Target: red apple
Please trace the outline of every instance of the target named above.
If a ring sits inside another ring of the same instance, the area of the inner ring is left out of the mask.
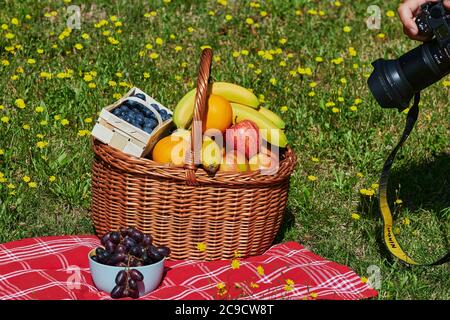
[[[235,150],[239,152],[244,154],[248,159],[250,158],[259,152],[260,144],[259,128],[253,121],[247,120],[239,122],[234,125],[226,130],[226,136],[227,150]]]

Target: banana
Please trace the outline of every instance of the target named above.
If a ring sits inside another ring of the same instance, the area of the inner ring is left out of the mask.
[[[257,108],[259,105],[259,101],[257,97],[249,90],[241,86],[235,84],[224,82],[216,82],[212,84],[212,94],[218,95],[223,97],[230,102],[238,103],[244,105],[254,108]]]
[[[266,108],[262,107],[259,107],[261,108],[257,111],[259,112],[266,117],[278,127],[278,128],[283,129],[285,128],[285,123],[277,114],[270,110]]]
[[[195,97],[196,89],[190,91],[180,100],[175,108],[173,115],[173,120],[177,128],[182,129],[187,129],[192,122],[193,114],[193,110]]]
[[[245,120],[250,120],[254,122],[258,127],[260,129],[260,133],[263,139],[272,144],[278,146],[282,148],[286,147],[287,143],[287,138],[284,132],[266,117],[262,114],[256,110],[246,106],[239,104],[235,103],[231,103],[233,111],[233,124]]]
[[[219,146],[214,140],[209,137],[205,137],[202,146],[202,156],[201,162],[204,169],[208,174],[213,175],[219,170],[220,165],[222,161],[222,157],[223,153],[221,148]]]
[[[210,93],[221,96],[229,101],[245,105],[253,108],[257,108],[259,104],[258,98],[249,90],[241,86],[235,84],[224,82],[216,82],[210,85]],[[192,121],[195,99],[196,89],[193,89],[186,94],[178,103],[173,114],[173,120],[177,128],[188,128]]]

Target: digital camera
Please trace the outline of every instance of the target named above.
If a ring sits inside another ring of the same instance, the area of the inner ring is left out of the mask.
[[[423,36],[427,38],[427,42],[401,56],[400,58],[393,60],[378,59],[372,63],[374,70],[368,80],[368,85],[377,102],[384,108],[397,108],[401,111],[407,108],[414,94],[435,83],[450,73],[450,12],[444,6],[442,1],[438,2],[428,2],[421,7],[421,12],[416,19],[416,23],[419,29],[419,35]]]

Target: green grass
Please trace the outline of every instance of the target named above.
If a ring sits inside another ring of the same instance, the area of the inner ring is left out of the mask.
[[[0,60],[8,60],[9,65],[0,63],[0,118],[8,116],[9,122],[0,122],[0,173],[0,242],[35,236],[93,233],[89,212],[90,196],[90,167],[93,154],[89,138],[78,136],[79,130],[91,130],[101,108],[115,101],[114,94],[124,94],[129,88],[119,86],[120,81],[139,87],[170,108],[194,85],[201,45],[210,45],[220,60],[213,63],[213,79],[241,84],[264,96],[264,105],[281,114],[288,124],[287,135],[298,156],[298,167],[292,178],[286,219],[277,241],[295,240],[326,258],[348,265],[362,276],[370,277],[369,266],[380,267],[381,277],[380,299],[449,299],[449,267],[410,268],[400,264],[385,252],[380,241],[381,226],[376,199],[362,196],[359,191],[377,182],[384,161],[401,132],[405,116],[392,110],[383,110],[374,102],[366,86],[366,77],[371,71],[370,62],[379,57],[396,57],[418,45],[404,36],[398,18],[386,16],[388,10],[396,10],[396,1],[342,1],[342,6],[336,8],[333,1],[258,1],[260,7],[251,6],[249,1],[229,1],[226,7],[215,1],[133,1],[130,7],[130,1],[83,1],[81,28],[62,40],[57,39],[66,26],[66,4],[62,1],[23,1],[1,0],[0,24],[8,24],[9,30],[0,30]],[[393,170],[391,204],[397,197],[404,202],[395,212],[398,237],[405,250],[417,260],[430,261],[448,251],[450,224],[450,171],[448,83],[441,81],[423,94],[421,115],[416,129],[400,154]],[[378,3],[382,10],[382,30],[369,31],[365,24],[367,6]],[[83,78],[84,72],[97,71],[92,83],[97,87],[92,89]],[[259,56],[260,50],[275,50],[272,61]],[[107,30],[121,43],[113,46],[102,32]],[[311,68],[312,75],[290,74],[299,68]],[[118,28],[108,19],[115,14],[124,25]],[[56,74],[73,70],[71,78],[59,79]],[[98,29],[93,26],[102,19],[109,20],[109,24]],[[309,9],[324,10],[324,16],[308,14]],[[18,98],[25,100],[24,110],[14,105]],[[42,71],[52,73],[52,80],[39,77]],[[35,189],[22,179],[26,176],[36,183]],[[350,110],[356,99],[362,99],[355,112]],[[248,50],[248,55],[233,57],[233,53]],[[23,47],[7,53],[7,48],[19,44]],[[21,22],[18,27],[10,22],[15,16]],[[246,18],[252,18],[258,26],[246,24]],[[358,55],[350,56],[348,48],[354,47]],[[41,149],[37,146],[38,140],[49,144]],[[331,60],[343,57],[343,62],[337,65]],[[155,43],[157,36],[164,40],[162,46]],[[70,121],[65,126],[54,116]],[[109,80],[117,81],[117,87],[108,86]],[[148,56],[153,52],[160,54],[156,60]],[[73,49],[78,42],[84,46],[81,50]],[[56,16],[43,16],[54,9]],[[344,26],[351,26],[351,32],[343,32]],[[338,113],[326,102],[334,102]],[[143,16],[154,10],[157,16]],[[91,39],[82,39],[82,33],[87,33]],[[34,111],[37,106],[43,106],[43,112]],[[360,220],[352,219],[353,213],[359,214]],[[13,39],[5,38],[9,32],[15,35]],[[175,46],[182,46],[182,51],[176,53]],[[152,44],[154,49],[146,49],[145,44]],[[318,56],[323,57],[323,62],[315,62]],[[86,123],[85,118],[92,118],[94,122]],[[316,181],[308,180],[311,175],[317,177]],[[268,16],[262,17],[260,11],[266,11]],[[35,64],[27,63],[30,58],[35,59]],[[285,45],[278,41],[287,38]],[[122,79],[115,75],[122,71]],[[225,15],[233,16],[226,22]],[[384,39],[377,37],[382,31]]]

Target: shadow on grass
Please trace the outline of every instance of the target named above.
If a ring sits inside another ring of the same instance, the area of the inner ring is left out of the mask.
[[[295,217],[289,205],[287,205],[286,208],[284,217],[279,230],[273,242],[273,244],[277,244],[283,242],[285,236],[288,231],[292,229],[292,228],[295,224]]]
[[[441,153],[434,157],[433,161],[426,161],[419,163],[415,163],[399,168],[395,168],[395,164],[390,176],[388,190],[389,203],[395,220],[397,215],[394,209],[394,203],[396,199],[402,199],[402,210],[406,209],[412,212],[419,210],[419,209],[433,212],[440,223],[440,232],[444,240],[448,247],[449,241],[446,229],[446,222],[449,217],[450,199],[450,154],[446,153]],[[365,216],[375,220],[381,219],[379,208],[379,201],[378,197],[374,197],[371,201],[366,197],[361,195],[358,207],[358,212],[362,212]],[[390,263],[394,260],[384,245],[382,235],[382,224],[377,224],[376,239],[381,253]]]

